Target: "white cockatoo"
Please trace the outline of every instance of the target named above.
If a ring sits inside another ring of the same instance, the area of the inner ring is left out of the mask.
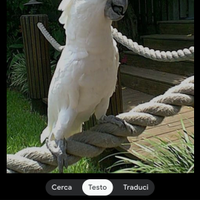
[[[95,114],[96,118],[99,119],[106,115],[109,104],[109,100],[115,90],[117,78],[117,74],[119,63],[119,56],[116,44],[112,37],[111,30],[111,25],[112,21],[116,21],[122,19],[128,6],[128,0],[62,0],[59,6],[59,10],[63,12],[59,20],[61,24],[63,24],[66,31],[66,44],[63,50],[50,85],[48,97],[48,124],[41,135],[41,143],[47,138],[47,145],[49,149],[57,158],[58,162],[59,172],[63,172],[63,165],[67,166],[66,159],[66,150],[64,140],[76,133],[80,132],[83,122],[87,121],[92,114]]]

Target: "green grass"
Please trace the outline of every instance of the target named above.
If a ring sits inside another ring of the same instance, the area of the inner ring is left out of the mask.
[[[19,151],[25,148],[30,147],[41,146],[40,141],[40,135],[43,130],[46,126],[47,118],[46,116],[42,116],[35,112],[31,112],[31,106],[30,102],[22,94],[17,91],[7,89],[7,154],[14,154]],[[100,169],[100,167],[93,162],[88,158],[82,158],[80,161],[64,170],[65,173],[103,173],[104,171]],[[51,173],[56,173],[59,171],[56,169]]]
[[[45,127],[46,125],[46,117],[42,116],[41,116],[37,113],[35,113],[31,112],[31,106],[29,101],[20,93],[16,91],[10,90],[8,88],[7,93],[7,153],[15,153],[20,150],[27,147],[34,146],[41,146],[40,141],[40,134]]]

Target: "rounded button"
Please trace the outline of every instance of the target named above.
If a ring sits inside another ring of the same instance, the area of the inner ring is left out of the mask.
[[[85,194],[89,196],[107,196],[111,194],[113,190],[113,185],[110,180],[104,179],[89,179],[85,181],[82,186],[82,189]]]

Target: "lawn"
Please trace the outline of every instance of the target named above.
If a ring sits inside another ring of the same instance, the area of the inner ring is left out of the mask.
[[[46,126],[47,122],[47,116],[42,116],[35,112],[31,112],[31,103],[27,98],[17,91],[13,90],[7,89],[7,154],[13,154],[25,148],[30,147],[41,146],[40,141],[40,135],[43,130]],[[92,160],[87,158],[83,158],[78,162],[75,165],[69,166],[67,170],[64,170],[65,173],[101,173],[103,172],[98,165],[94,164]],[[52,172],[57,174],[58,170],[57,169]]]
[[[35,113],[31,112],[31,108],[30,101],[27,100],[23,95],[16,91],[10,90],[8,88],[7,93],[7,153],[15,153],[20,150],[27,147],[37,146],[41,146],[40,141],[40,133],[42,132],[46,125],[47,117],[43,116],[41,116],[37,113]]]

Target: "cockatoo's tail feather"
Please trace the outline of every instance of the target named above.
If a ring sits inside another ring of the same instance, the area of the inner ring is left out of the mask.
[[[47,126],[43,131],[40,137],[40,141],[42,144],[45,140],[50,134],[49,127]]]

